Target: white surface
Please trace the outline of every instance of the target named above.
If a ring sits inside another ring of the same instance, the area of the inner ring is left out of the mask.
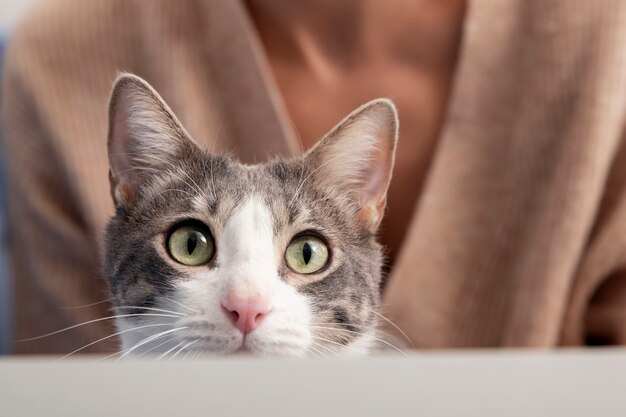
[[[6,34],[17,21],[22,14],[36,0],[0,0],[0,34]]]
[[[416,416],[579,417],[626,417],[626,350],[595,350],[553,353],[491,352],[465,354],[428,353],[407,358],[393,357],[356,360],[327,360],[307,361],[236,358],[155,363],[153,359],[118,362],[99,362],[93,357],[60,361],[54,359],[0,360],[0,416],[25,416],[244,416],[248,417],[269,416]]]

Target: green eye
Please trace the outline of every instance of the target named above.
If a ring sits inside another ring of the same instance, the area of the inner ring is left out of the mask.
[[[198,225],[184,225],[175,230],[170,236],[168,242],[169,253],[174,259],[182,264],[190,266],[196,266],[206,263],[212,258],[215,249],[213,240],[208,228]]]
[[[298,237],[291,242],[288,247],[285,254],[285,260],[290,269],[298,273],[305,274],[310,274],[318,271],[324,267],[328,262],[329,257],[328,248],[322,240],[314,236],[307,235]]]

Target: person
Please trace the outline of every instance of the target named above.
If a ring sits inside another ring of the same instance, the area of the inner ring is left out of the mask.
[[[389,249],[389,271],[383,299],[390,332],[404,331],[416,348],[493,347],[545,347],[626,343],[626,218],[624,122],[626,111],[626,2],[607,0],[602,7],[586,0],[393,0],[308,0],[293,2],[286,0],[147,0],[49,0],[34,7],[12,35],[5,64],[2,99],[8,174],[12,260],[16,299],[16,339],[28,338],[108,316],[107,289],[101,275],[102,231],[112,211],[106,172],[107,99],[112,82],[120,70],[136,73],[154,85],[198,142],[217,151],[233,151],[243,162],[299,154],[348,112],[371,98],[390,97],[398,105],[401,128],[399,150],[380,241]],[[18,353],[65,353],[112,333],[110,321],[104,320],[50,337],[13,345]],[[103,353],[114,348],[113,338],[85,350]]]

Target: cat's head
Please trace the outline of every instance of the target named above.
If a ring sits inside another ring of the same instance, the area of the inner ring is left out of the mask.
[[[394,160],[398,126],[396,111],[391,101],[381,99],[365,104],[344,119],[303,156],[287,160],[279,159],[256,165],[245,165],[229,157],[208,152],[193,141],[166,104],[147,83],[134,75],[121,75],[115,83],[110,102],[109,152],[111,189],[117,212],[107,226],[106,274],[111,288],[123,349],[130,353],[157,352],[185,355],[196,350],[223,354],[244,351],[261,354],[297,355],[366,354],[376,337],[383,248],[374,239],[383,214]]]

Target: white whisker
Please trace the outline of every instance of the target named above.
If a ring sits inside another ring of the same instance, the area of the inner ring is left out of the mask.
[[[320,329],[324,329],[338,331],[345,332],[362,336],[366,336],[378,341],[394,349],[403,355],[408,356],[406,353],[394,345],[382,339],[372,335],[369,335],[365,333],[346,329],[318,326],[311,325],[310,327]]]
[[[168,339],[163,342],[145,351],[138,355],[138,356],[142,356],[142,355],[151,351],[161,346],[166,343],[167,343],[172,341],[176,339]],[[102,358],[99,361],[108,359],[118,355],[122,355],[123,354],[132,348],[132,347],[117,352]],[[151,335],[141,340],[142,341],[152,337],[152,335]],[[170,335],[164,335],[160,337],[165,337]],[[156,338],[151,341],[157,340],[159,338]]]
[[[83,305],[76,306],[62,307],[59,308],[66,310],[71,310],[85,308],[90,307],[101,304],[110,302],[114,299],[111,296],[111,298],[97,302],[92,303]]]
[[[311,345],[309,348],[321,356],[325,358],[328,358],[328,356],[318,349]],[[313,341],[313,343],[315,346],[319,346],[320,345]]]
[[[297,188],[289,203],[287,207],[291,207],[291,206],[298,196],[301,189],[308,179],[316,172],[337,158],[337,156],[330,158],[326,161],[310,172],[304,179]]]
[[[323,338],[316,335],[311,336],[315,339],[327,342],[341,347],[344,348],[344,347],[354,351],[359,354],[361,355],[365,355],[365,352],[360,351],[357,349],[349,345],[344,345],[338,342]]]
[[[171,339],[166,339],[166,340],[152,347],[151,348],[140,353],[138,356],[142,356],[168,343],[175,341],[177,339],[175,339],[169,338]]]
[[[122,350],[101,358],[100,359],[99,358],[97,362],[103,361],[114,357],[115,356],[122,354],[126,351],[124,350]]]
[[[196,343],[201,339],[197,339],[195,340],[190,342],[186,344],[172,356],[169,360],[171,360],[173,359],[179,354],[187,348],[192,346],[192,345]]]
[[[165,326],[171,326],[168,324],[149,324],[147,325],[141,326],[114,333],[114,334],[106,336],[88,344],[81,347],[67,354],[59,359],[57,360],[62,360],[74,354],[100,342],[119,335],[138,330],[150,327]]]
[[[122,359],[123,358],[131,353],[138,348],[144,345],[165,335],[188,328],[185,326],[161,332],[146,339],[136,344],[125,352],[123,355],[118,358],[118,360]]]
[[[116,306],[112,308],[113,310],[118,309],[142,309],[167,313],[175,314],[181,316],[188,316],[188,314],[177,312],[175,311],[158,308],[147,307],[137,306],[129,306],[123,305],[125,306]]]
[[[181,342],[175,346],[164,353],[157,358],[156,361],[159,361],[164,358],[170,353],[185,343],[183,342]]]
[[[376,312],[377,311],[372,310],[372,312],[395,328],[398,332],[400,332],[403,336],[410,344],[413,349],[415,349],[415,347],[412,341],[406,333],[398,326],[389,319],[380,313]]]
[[[332,348],[332,347],[324,345],[320,343],[313,340],[312,343],[316,346],[320,348],[324,349],[332,355],[336,355],[338,352],[337,350]]]
[[[167,189],[160,192],[153,197],[154,198],[158,197],[167,192],[178,192],[183,193],[193,198],[194,198],[197,196],[193,194],[181,189],[173,188],[169,188],[171,189]]]
[[[146,316],[157,317],[168,317],[179,318],[178,315],[165,314],[149,313],[141,314],[125,314],[117,315],[96,319],[81,323],[59,330],[45,334],[40,336],[29,338],[16,340],[15,342],[26,342],[40,339],[64,332],[69,330],[90,324],[103,321],[110,320],[117,318],[132,317],[142,317]]]
[[[168,167],[172,168],[175,172],[169,171],[170,174],[174,175],[177,179],[181,181],[189,187],[196,190],[200,196],[201,195],[204,194],[198,184],[194,181],[192,177],[180,167],[175,165],[171,162],[167,161],[152,154],[148,159],[148,163],[152,160],[158,161]],[[142,170],[158,172],[163,172],[162,170],[151,167],[143,166],[141,167],[135,167],[116,173],[115,176],[131,171],[136,170]],[[129,152],[125,153],[115,154],[113,155],[127,155],[135,158],[145,156],[140,154]],[[193,184],[193,185],[188,182],[183,178],[178,175],[180,173],[184,174]],[[191,195],[195,197],[192,193]]]
[[[186,305],[179,302],[170,298],[161,296],[162,299],[169,301],[178,305],[189,310],[190,312],[198,314],[198,311],[191,308]],[[166,278],[167,278],[167,276],[159,272],[159,274]]]
[[[188,350],[183,359],[183,360],[187,360],[187,359],[191,353],[194,353],[194,351],[190,349],[191,350]]]

